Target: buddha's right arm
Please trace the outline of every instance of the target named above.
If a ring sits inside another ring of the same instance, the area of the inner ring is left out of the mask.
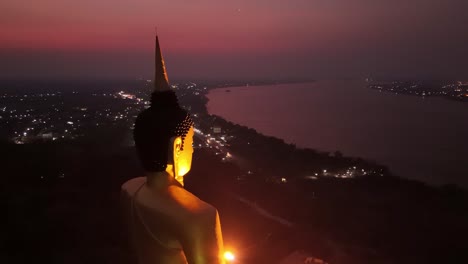
[[[224,264],[223,251],[223,245],[222,236],[219,218],[217,211],[215,209],[214,211],[193,219],[190,225],[184,228],[184,233],[181,240],[184,252],[187,260],[189,264]]]

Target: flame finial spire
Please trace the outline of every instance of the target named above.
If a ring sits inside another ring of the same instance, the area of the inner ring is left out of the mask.
[[[155,69],[154,86],[154,90],[157,91],[163,91],[170,90],[169,82],[167,74],[163,57],[161,51],[158,36],[156,33],[155,59]]]

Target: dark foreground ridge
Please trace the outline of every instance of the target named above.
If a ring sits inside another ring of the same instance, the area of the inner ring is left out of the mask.
[[[340,153],[328,153],[299,149],[278,139],[263,136],[252,130],[206,114],[206,88],[189,84],[179,86],[177,90],[182,104],[189,106],[197,126],[203,133],[196,136],[193,170],[187,177],[186,184],[188,189],[217,207],[220,213],[226,245],[237,253],[239,263],[280,263],[283,258],[298,250],[331,263],[464,263],[468,261],[468,245],[465,241],[468,234],[468,193],[454,185],[435,187],[393,176],[386,168],[365,160],[346,157]],[[0,143],[2,184],[0,188],[2,207],[6,211],[0,223],[3,228],[0,244],[0,259],[2,263],[135,263],[127,242],[126,232],[120,216],[120,185],[130,178],[143,175],[133,147],[122,144],[127,141],[129,125],[107,125],[76,138],[17,145],[7,140]],[[224,134],[226,141],[219,139]]]

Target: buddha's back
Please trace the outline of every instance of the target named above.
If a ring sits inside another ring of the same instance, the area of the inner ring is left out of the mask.
[[[147,186],[145,177],[139,177],[128,181],[122,185],[122,194],[124,209],[136,254],[140,264],[169,263],[173,264],[186,263],[192,264],[213,263],[223,263],[222,254],[222,239],[218,214],[215,208],[199,199],[176,182],[170,185],[159,188],[151,188]]]

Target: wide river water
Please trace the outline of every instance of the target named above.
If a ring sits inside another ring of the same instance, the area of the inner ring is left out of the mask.
[[[374,160],[389,167],[396,175],[437,185],[452,183],[468,188],[468,104],[441,98],[425,98],[381,92],[367,88],[364,81],[320,81],[311,83],[222,88],[211,90],[208,95],[208,113],[220,116],[232,122],[250,127],[265,135],[277,137],[303,148],[310,148],[325,151],[339,151],[346,155]]]

